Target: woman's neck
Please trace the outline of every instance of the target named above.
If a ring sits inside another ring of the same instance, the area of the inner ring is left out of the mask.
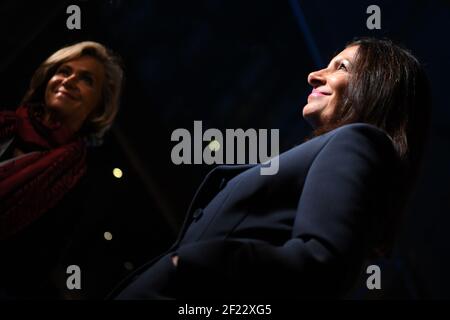
[[[42,119],[43,124],[47,126],[52,126],[60,122],[62,123],[61,118],[60,120],[56,113],[57,112],[55,112],[51,110],[45,109],[44,112]]]

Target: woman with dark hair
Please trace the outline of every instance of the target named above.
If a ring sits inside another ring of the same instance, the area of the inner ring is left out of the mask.
[[[418,177],[431,120],[431,108],[432,102],[428,79],[423,68],[416,58],[407,50],[386,39],[361,38],[348,43],[346,49],[357,49],[351,72],[351,80],[348,84],[341,106],[332,114],[332,118],[321,125],[314,125],[314,119],[309,120],[314,128],[312,134],[305,141],[331,131],[347,124],[359,122],[373,125],[385,132],[392,141],[401,162],[396,174],[400,184],[396,192],[398,208],[395,213],[386,218],[395,219],[386,226],[385,232],[389,239],[385,239],[387,248],[391,247],[397,225],[401,220],[409,197],[414,187]],[[313,86],[320,78],[320,71],[309,74],[308,82]],[[310,117],[306,106],[303,110],[303,116],[307,120],[315,116],[314,111]]]
[[[168,251],[139,269],[132,276],[133,281],[123,281],[117,299],[156,299],[198,297],[216,298],[221,297],[343,297],[354,284],[366,258],[387,254],[392,246],[396,229],[418,171],[425,144],[431,107],[429,89],[424,71],[416,58],[406,50],[388,40],[361,39],[352,42],[324,68],[309,75],[308,80],[313,89],[303,110],[303,116],[314,128],[313,134],[302,144],[280,155],[278,159],[279,171],[275,176],[260,175],[260,165],[219,166],[208,175],[196,194],[179,237]]]
[[[0,297],[17,298],[49,298],[57,295],[52,272],[61,256],[82,213],[77,211],[79,200],[74,199],[74,192],[78,189],[87,168],[86,162],[87,146],[100,144],[104,134],[111,126],[117,114],[123,74],[118,58],[98,42],[85,41],[60,49],[43,62],[33,75],[30,86],[20,106],[15,112],[9,111],[0,112],[0,247],[2,255],[2,263],[0,269]]]

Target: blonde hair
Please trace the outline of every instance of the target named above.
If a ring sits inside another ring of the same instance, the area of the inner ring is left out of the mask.
[[[45,90],[48,82],[60,65],[66,62],[86,55],[91,56],[97,59],[103,64],[105,73],[105,79],[103,85],[100,104],[86,120],[81,129],[92,144],[97,145],[101,144],[104,134],[111,126],[118,112],[119,107],[119,103],[123,82],[123,68],[119,57],[101,44],[93,41],[84,41],[63,48],[55,52],[42,63],[35,72],[31,80],[29,88],[22,100],[22,104],[43,106],[44,102]]]

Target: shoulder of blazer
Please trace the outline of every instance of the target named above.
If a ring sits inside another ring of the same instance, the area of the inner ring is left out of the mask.
[[[393,156],[399,158],[394,146],[393,142],[389,135],[382,130],[375,126],[370,124],[358,122],[344,125],[335,129],[315,137],[287,151],[287,152],[292,153],[302,152],[303,145],[309,144],[314,146],[314,148],[310,149],[313,153],[315,157],[326,147],[343,141],[354,146],[363,148],[366,147],[375,147],[375,149],[380,149],[385,150],[388,154],[392,153]]]
[[[371,141],[380,143],[390,147],[393,150],[395,150],[393,140],[386,132],[379,128],[374,125],[365,123],[353,123],[344,125],[322,135],[324,137],[328,136],[326,142],[336,139],[337,136],[339,139],[350,138],[353,136],[363,136]]]

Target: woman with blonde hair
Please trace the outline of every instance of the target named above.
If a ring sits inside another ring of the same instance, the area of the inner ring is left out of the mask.
[[[46,264],[58,255],[52,248],[42,244],[41,240],[46,236],[50,225],[59,229],[59,225],[53,223],[52,219],[62,215],[53,213],[76,187],[86,172],[86,159],[87,147],[101,144],[104,134],[111,126],[118,112],[123,76],[123,71],[117,56],[97,42],[85,41],[58,50],[49,57],[38,67],[31,80],[30,86],[24,97],[20,106],[15,112],[7,111],[0,112],[0,244],[4,253],[10,254],[2,267],[5,277],[0,284],[5,296],[27,296],[26,290],[17,283],[20,276],[12,278],[10,273],[18,272],[17,266],[32,268],[34,266],[23,266],[24,261],[18,258],[18,252],[25,250],[33,251],[33,257],[37,259],[43,258]],[[38,246],[42,256],[34,253],[33,247]],[[51,243],[58,242],[61,239],[52,239]],[[12,281],[5,287],[5,281]]]

